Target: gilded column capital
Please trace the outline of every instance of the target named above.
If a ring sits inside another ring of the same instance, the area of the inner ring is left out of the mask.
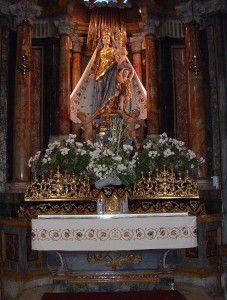
[[[71,36],[72,42],[72,48],[73,52],[77,52],[81,53],[81,50],[84,42],[84,38],[82,36],[81,38],[79,34],[76,30]]]
[[[22,0],[10,6],[9,7],[9,11],[11,15],[15,18],[16,25],[20,25],[23,21],[25,19],[27,19],[31,25],[36,19],[36,18],[40,16],[42,8],[34,3],[29,1]]]
[[[54,20],[54,24],[58,29],[59,34],[62,35],[67,35],[71,36],[72,34],[72,32],[75,27],[75,23],[71,21],[69,17],[67,16],[62,16],[64,17],[60,17]]]
[[[182,4],[175,7],[176,12],[181,21],[185,24],[187,24],[191,22],[193,18],[192,7],[192,0]],[[195,1],[193,11],[194,9],[194,20],[198,22],[199,22],[204,12],[204,8],[202,4],[198,2]]]
[[[132,50],[132,53],[140,53],[142,49],[142,44],[144,39],[142,35],[136,34],[137,35],[133,35],[130,39],[130,46]]]
[[[156,29],[159,25],[160,21],[156,18],[152,17],[154,18],[150,18],[139,23],[139,26],[141,30],[142,30],[145,35],[155,35],[156,31]]]

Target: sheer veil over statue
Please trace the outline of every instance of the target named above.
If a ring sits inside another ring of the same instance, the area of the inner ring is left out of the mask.
[[[85,70],[70,97],[70,114],[71,120],[75,123],[81,123],[81,119],[78,116],[78,111],[86,113],[87,117],[91,117],[95,114],[97,117],[97,110],[101,108],[109,107],[117,109],[115,110],[121,109],[121,104],[123,97],[127,98],[130,94],[130,110],[128,104],[127,113],[131,112],[135,109],[140,110],[139,119],[147,119],[147,104],[146,91],[136,73],[127,56],[127,50],[121,51],[126,48],[122,47],[123,36],[124,34],[119,31],[115,36],[115,41],[111,38],[111,34],[107,28],[104,28],[102,37],[97,46]],[[122,73],[124,69],[128,69],[128,73],[133,74],[131,81],[127,80],[127,87],[123,88],[123,80],[120,84],[120,72]],[[118,47],[111,47],[111,41]]]

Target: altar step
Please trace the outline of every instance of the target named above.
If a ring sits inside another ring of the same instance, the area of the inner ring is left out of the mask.
[[[183,295],[176,290],[155,290],[153,291],[146,291],[124,292],[107,292],[97,293],[93,292],[85,293],[45,293],[42,298],[41,300],[75,300],[73,299],[82,300],[95,300],[93,299],[102,300],[136,300],[140,299],[147,300],[154,299],[165,300],[169,299],[174,300],[187,300],[184,295]]]
[[[209,296],[206,292],[202,287],[190,284],[182,283],[177,283],[175,287],[177,291],[178,291],[183,295],[185,296],[187,300],[200,300],[198,299],[207,300],[224,300],[224,298],[221,294],[221,293],[217,295]],[[56,293],[60,292],[59,290],[55,290],[52,285],[45,285],[40,287],[31,289],[26,291],[20,296],[18,300],[41,300],[44,294],[46,293],[50,293],[54,292]]]

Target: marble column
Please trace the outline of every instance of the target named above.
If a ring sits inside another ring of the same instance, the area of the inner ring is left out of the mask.
[[[188,122],[189,144],[189,148],[196,153],[197,156],[202,157],[206,160],[206,141],[205,118],[205,112],[204,93],[203,78],[201,70],[199,70],[198,74],[189,69],[190,62],[191,62],[195,54],[194,51],[194,43],[192,38],[193,32],[193,22],[191,22],[191,7],[179,6],[178,5],[177,10],[179,15],[181,16],[182,20],[185,24],[185,46],[186,66],[188,66],[187,75],[187,87],[188,109]],[[200,178],[207,178],[207,164],[205,163],[200,169]],[[199,19],[201,11],[201,7],[196,3],[195,12],[195,22]],[[199,38],[196,51],[199,55]]]
[[[142,45],[144,38],[144,37],[138,34],[134,34],[130,39],[130,46],[132,50],[133,57],[132,58],[132,63],[136,73],[138,76],[141,82],[142,82],[142,59],[141,57]],[[138,141],[142,144],[144,140],[144,128],[145,127],[141,126],[135,131],[137,131],[137,135]]]
[[[132,50],[133,58],[133,66],[141,82],[142,82],[142,62],[141,55],[143,39],[144,39],[143,36],[136,34],[137,35],[133,35],[130,39],[130,45]]]
[[[76,33],[73,35],[72,36],[72,53],[73,51],[72,58],[72,90],[74,89],[79,80],[81,76],[81,68],[82,70],[81,61],[81,52],[83,44],[83,38],[81,37]]]
[[[15,87],[14,117],[14,121],[13,154],[13,181],[17,182],[24,181],[28,181],[29,175],[28,161],[30,157],[30,146],[31,106],[31,72],[26,73],[24,78],[22,73],[17,70],[16,74]],[[17,35],[17,65],[22,64],[22,55],[26,55],[28,60],[31,61],[31,35],[32,29],[30,24],[25,24],[25,23],[18,26]]]
[[[148,112],[147,119],[147,125],[148,137],[155,136],[160,133],[159,114],[158,92],[157,81],[157,70],[156,59],[155,38],[155,34],[156,28],[158,24],[158,21],[154,19],[149,19],[143,23],[143,28],[145,35],[146,60],[146,79],[147,101]]]
[[[71,91],[70,74],[70,58],[71,44],[71,40],[70,36],[73,28],[74,28],[74,23],[70,21],[66,16],[54,22],[58,28],[60,36],[60,51],[59,74],[59,105],[58,116],[59,120],[58,135],[62,136],[70,134],[71,129],[70,114],[70,95]]]
[[[81,53],[83,42],[83,38],[81,37],[76,33],[73,35],[72,36],[72,53],[73,51],[72,58],[72,92],[76,85],[80,79],[82,70],[81,61]],[[78,129],[78,127],[73,121],[72,126],[72,133],[74,134],[78,134],[79,127]]]
[[[35,4],[31,4],[27,9],[27,13],[29,20],[24,17],[24,2],[22,1],[9,7],[10,11],[15,17],[16,22],[19,24],[17,30],[16,66],[15,81],[14,111],[13,140],[13,182],[18,183],[23,183],[28,181],[30,176],[30,171],[28,165],[28,161],[31,155],[30,151],[31,135],[31,77],[30,66],[32,58],[31,56],[32,46],[32,27],[30,21],[32,22],[41,12],[41,8]]]

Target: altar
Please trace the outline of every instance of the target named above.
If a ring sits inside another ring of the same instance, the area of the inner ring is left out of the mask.
[[[111,289],[109,284],[114,284],[116,289],[122,290],[118,283],[127,283],[127,288],[140,289],[141,288],[152,289],[157,286],[165,284],[169,285],[173,277],[174,266],[166,263],[167,257],[170,253],[176,256],[178,249],[197,247],[197,217],[184,213],[160,213],[126,214],[122,213],[120,214],[72,215],[39,215],[31,220],[32,234],[32,249],[45,252],[51,261],[54,256],[59,259],[60,263],[54,273],[53,277],[55,286],[59,286],[64,282],[70,290],[81,288],[85,291],[95,287],[90,285],[99,283],[100,292],[108,284],[108,290]],[[79,285],[83,283],[83,288]],[[143,284],[139,287],[138,283]]]
[[[190,216],[186,213],[156,214],[151,214],[115,214],[93,215],[75,215],[71,216],[67,215],[41,215],[36,219],[32,219],[32,246],[33,250],[48,251],[107,251],[132,250],[159,249],[173,249],[197,247],[196,220],[196,216]]]

